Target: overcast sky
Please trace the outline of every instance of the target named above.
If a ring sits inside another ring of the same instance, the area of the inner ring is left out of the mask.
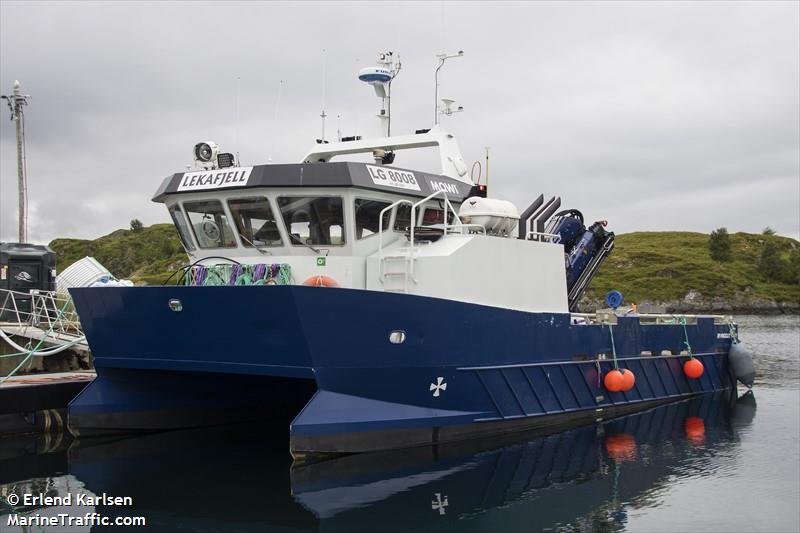
[[[436,53],[464,50],[464,57],[449,61],[442,72],[440,94],[454,99],[467,110],[442,121],[457,136],[466,162],[484,158],[484,146],[491,146],[490,185],[493,196],[514,201],[521,212],[538,194],[561,195],[564,207],[581,209],[590,220],[609,219],[609,228],[619,233],[643,230],[738,231],[759,232],[766,226],[797,239],[800,225],[800,2],[439,3],[84,2],[0,2],[0,93],[9,95],[15,78],[32,97],[26,111],[29,194],[29,241],[45,243],[56,237],[97,238],[140,218],[146,225],[169,221],[164,206],[149,201],[162,179],[192,163],[191,147],[200,140],[216,140],[225,151],[240,151],[242,163],[298,162],[320,135],[323,65],[327,63],[327,132],[369,135],[378,132],[377,101],[372,89],[357,80],[357,69],[374,64],[377,51],[390,50],[401,56],[403,68],[393,87],[393,132],[400,133],[432,125]],[[0,240],[16,241],[17,196],[14,127],[4,106],[0,122]],[[241,77],[240,126],[236,117],[236,76]],[[416,161],[400,155],[397,167]]]

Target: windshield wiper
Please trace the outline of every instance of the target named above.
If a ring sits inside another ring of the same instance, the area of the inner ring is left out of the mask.
[[[309,244],[305,242],[299,237],[291,233],[289,233],[291,239],[295,240],[298,244],[300,244],[312,250],[313,251],[318,255],[322,254],[321,250],[316,248]]]
[[[245,237],[244,235],[240,234],[240,236],[245,242],[249,244],[253,247],[258,251],[264,255],[274,255],[270,251],[263,249],[256,245],[250,240]]]

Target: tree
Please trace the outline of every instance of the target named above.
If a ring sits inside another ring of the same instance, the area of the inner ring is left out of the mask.
[[[141,231],[144,227],[142,222],[138,219],[132,219],[130,222],[130,227],[132,231],[136,232]]]
[[[771,227],[767,226],[762,231],[762,235],[774,235],[777,233]]]
[[[730,260],[731,254],[731,243],[727,228],[723,227],[711,232],[708,245],[711,258],[717,261],[724,262]]]
[[[781,257],[778,247],[774,242],[767,242],[763,249],[758,262],[759,269],[764,277],[768,281],[782,281],[786,278],[785,273],[785,264]]]
[[[800,250],[794,249],[791,253],[789,258],[789,262],[788,277],[787,282],[790,283],[800,284]]]

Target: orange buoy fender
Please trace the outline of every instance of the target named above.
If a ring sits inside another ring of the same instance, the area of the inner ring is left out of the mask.
[[[693,358],[685,362],[683,366],[683,370],[685,375],[689,378],[695,379],[700,377],[703,375],[704,369],[702,362],[697,359]]]
[[[690,416],[685,420],[684,427],[688,439],[692,444],[699,445],[703,444],[705,441],[705,427],[703,418],[695,416]]]
[[[620,391],[622,392],[626,392],[630,390],[634,387],[635,383],[635,376],[633,372],[628,369],[622,369],[622,385]]]
[[[604,385],[607,390],[611,392],[618,392],[622,390],[623,380],[624,379],[622,373],[618,370],[614,369],[605,374],[604,381]]]
[[[313,276],[307,279],[302,284],[308,286],[325,287],[340,287],[337,281],[330,277],[321,275],[316,275],[318,276]]]
[[[637,455],[636,450],[637,450],[635,438],[629,434],[621,433],[622,434],[611,435],[605,438],[605,447],[610,457],[617,462],[631,461],[635,460]]]

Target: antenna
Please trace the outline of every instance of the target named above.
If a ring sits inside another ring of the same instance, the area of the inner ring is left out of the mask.
[[[486,187],[487,193],[488,195],[489,173],[489,155],[490,147],[486,145],[485,150],[485,156],[486,178]]]
[[[322,81],[322,109],[320,117],[321,117],[321,138],[320,142],[325,144],[325,119],[327,115],[325,111],[326,95],[326,70],[327,56],[326,51],[327,50],[323,49],[323,58]]]
[[[463,112],[464,110],[463,106],[458,106],[455,110],[451,107],[455,100],[448,98],[443,98],[439,100],[443,103],[443,107],[440,111],[440,115],[452,116],[454,113]]]
[[[465,54],[461,49],[457,54],[449,55],[444,53],[436,56],[439,60],[439,64],[435,71],[435,116],[434,125],[438,125],[439,121],[439,99],[438,95],[439,85],[438,77],[440,69],[443,67],[447,59],[461,57]],[[449,104],[445,104],[446,114],[450,115],[452,112],[449,107]],[[449,100],[451,104],[454,100]]]
[[[402,65],[400,58],[398,53],[397,59],[397,63],[396,67],[393,71],[392,77],[388,84],[387,109],[388,107],[387,130],[387,137],[391,136],[391,85],[393,81],[401,71]]]
[[[354,113],[354,127],[355,135],[358,135],[359,119],[359,109],[357,106]],[[360,65],[360,61],[358,57],[356,57],[355,61],[357,70]]]
[[[277,94],[274,112],[273,127],[273,149],[277,141],[277,129],[279,109],[281,100],[282,89],[284,81],[280,79]],[[273,158],[269,154],[268,158],[268,162],[271,163]]]
[[[446,45],[445,24],[445,4],[444,0],[440,0],[440,50],[444,53]]]
[[[240,145],[240,110],[241,88],[241,79],[238,75],[236,79],[237,84],[236,91],[236,163],[238,167],[240,164],[240,151],[239,153]]]

